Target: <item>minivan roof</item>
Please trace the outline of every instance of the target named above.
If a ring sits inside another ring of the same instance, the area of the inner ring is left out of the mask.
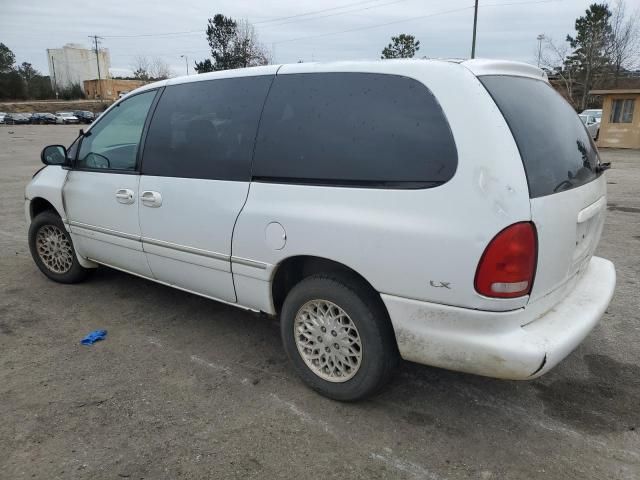
[[[420,62],[426,66],[445,63],[461,65],[477,76],[488,75],[500,75],[521,76],[548,81],[546,73],[542,70],[527,63],[503,60],[485,59],[396,59],[394,60],[359,61],[319,62],[270,65],[212,72],[187,76],[182,76],[147,84],[133,91],[136,93],[166,85],[172,85],[217,79],[276,74],[283,67],[283,73],[305,73],[339,71],[349,71],[350,67],[357,71],[364,71],[379,72],[388,68],[380,69],[382,65],[388,66],[393,65],[397,67],[397,73],[402,74],[402,64],[415,68]]]

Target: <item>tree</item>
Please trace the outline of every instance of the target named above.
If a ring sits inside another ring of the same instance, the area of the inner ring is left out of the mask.
[[[206,59],[198,63],[196,60],[194,67],[195,71],[199,74],[201,73],[205,73],[214,71],[214,68],[212,63],[210,59]]]
[[[212,63],[214,70],[223,70],[237,68],[239,67],[239,63],[234,56],[234,43],[237,37],[237,23],[233,19],[220,14],[216,14],[213,19],[208,19],[208,24],[206,32],[207,38],[213,59]]]
[[[383,49],[381,59],[399,58],[412,58],[420,48],[420,41],[416,41],[414,35],[400,34],[399,36],[391,38],[392,42],[388,46]]]
[[[150,58],[144,55],[139,54],[134,57],[133,62],[131,66],[134,78],[145,81],[158,80],[162,80],[172,76],[172,72],[170,66],[163,60],[159,57]]]
[[[33,68],[32,63],[24,62],[18,67],[17,72],[22,78],[25,85],[25,92],[27,97],[39,99],[50,98],[53,94],[49,76],[45,77],[40,74],[40,72]]]
[[[208,59],[195,63],[195,70],[199,73],[211,71],[224,70],[268,64],[270,59],[269,52],[258,40],[254,27],[246,20],[237,21],[221,14],[216,14],[213,18],[209,18],[206,33],[208,43],[211,49],[212,60]]]
[[[151,78],[150,71],[150,62],[147,56],[139,54],[134,57],[131,67],[133,71],[134,78],[145,81],[147,81]]]
[[[566,98],[575,108],[574,93],[574,79],[576,71],[576,64],[568,60],[569,51],[569,47],[568,43],[555,43],[553,39],[549,37],[545,37],[543,46],[540,57],[540,67],[548,71],[553,75],[557,75],[560,79],[566,93]]]
[[[611,33],[609,51],[611,65],[614,75],[614,86],[617,86],[618,80],[623,70],[636,68],[640,62],[640,16],[636,10],[628,19],[626,16],[626,6],[623,0],[618,0],[614,8],[610,19]]]
[[[13,52],[4,44],[0,42],[0,73],[8,73],[14,70],[15,56]]]
[[[259,41],[254,27],[246,20],[242,20],[237,23],[236,38],[234,48],[234,54],[237,59],[237,63],[243,67],[266,65],[270,63],[270,53]]]
[[[168,63],[167,63],[159,57],[155,57],[151,62],[150,72],[153,79],[157,80],[161,80],[169,78],[174,75],[173,73]]]
[[[38,71],[33,68],[32,64],[27,62],[23,62],[19,68],[18,66],[18,71],[27,84],[28,84],[36,77],[40,75]]]
[[[609,20],[612,14],[606,4],[591,4],[583,16],[575,20],[576,37],[567,35],[567,40],[574,52],[567,59],[577,66],[577,80],[582,84],[582,93],[579,105],[580,109],[584,109],[587,104],[589,92],[593,87],[596,75],[602,72],[609,64],[608,49],[611,44],[612,30]]]

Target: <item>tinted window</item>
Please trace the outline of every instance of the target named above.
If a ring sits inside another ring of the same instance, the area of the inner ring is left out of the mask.
[[[250,180],[250,166],[259,117],[273,76],[257,76],[194,82],[166,87],[155,111],[146,139],[143,160],[143,173],[149,175],[207,179]]]
[[[597,177],[596,166],[599,161],[597,152],[588,133],[579,117],[569,104],[547,82],[528,78],[504,76],[482,76],[480,80],[492,96],[507,121],[519,149],[524,165],[529,186],[530,197],[534,198],[570,189],[584,184]]]
[[[394,75],[351,73],[322,73],[318,74],[296,74],[276,76],[264,110],[257,142],[253,171],[254,178],[262,179],[365,186],[422,187],[439,185],[452,177],[458,164],[455,145],[447,120],[432,93],[422,84],[412,79]]]
[[[156,91],[149,91],[127,99],[108,111],[81,141],[78,157],[75,164],[76,168],[125,170],[132,171],[136,169],[136,158],[142,132],[150,106],[156,94]]]

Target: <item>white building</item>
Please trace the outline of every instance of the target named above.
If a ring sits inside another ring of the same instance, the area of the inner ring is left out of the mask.
[[[109,78],[110,59],[108,49],[99,49],[98,61],[96,61],[96,55],[95,51],[78,44],[68,44],[63,47],[56,49],[47,49],[47,53],[49,69],[49,73],[54,89],[59,90],[78,83],[83,90],[84,88],[83,81],[88,80],[96,79],[99,77],[102,79]],[[98,63],[99,65],[99,71],[100,75],[98,75]]]

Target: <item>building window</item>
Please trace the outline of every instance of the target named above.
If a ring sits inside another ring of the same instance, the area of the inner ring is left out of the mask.
[[[610,123],[632,123],[635,99],[613,99],[612,102],[612,109],[610,117]]]

